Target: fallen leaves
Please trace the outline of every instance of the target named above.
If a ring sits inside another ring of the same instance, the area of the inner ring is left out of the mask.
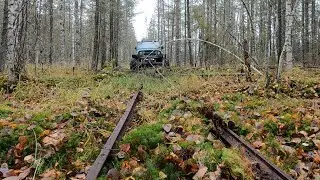
[[[204,141],[204,137],[200,135],[189,135],[188,137],[187,135],[186,141],[192,142],[196,142],[194,143],[199,144]]]
[[[57,130],[53,132],[49,135],[45,137],[42,141],[45,147],[46,146],[50,146],[50,145],[54,147],[57,152],[58,150],[61,145],[63,141],[66,137],[66,135],[63,130],[59,129],[61,130]]]
[[[35,160],[33,155],[29,155],[25,157],[24,156],[24,161],[30,164],[34,162],[34,160]]]
[[[314,139],[312,140],[314,144],[315,144],[319,151],[320,149],[320,140],[316,139]]]
[[[314,151],[314,162],[318,164],[319,166],[320,164],[320,152]]]
[[[163,128],[166,133],[169,133],[171,131],[172,125],[173,124],[167,124],[163,125]]]
[[[13,170],[9,171],[6,172],[5,174],[4,172],[2,176],[5,177],[3,180],[22,180],[26,178],[31,172],[31,168],[30,168],[25,167],[20,170],[12,171]],[[1,177],[1,173],[0,176]]]
[[[120,145],[120,151],[127,153],[130,151],[130,144],[124,144]]]
[[[41,180],[46,180],[59,179],[61,177],[62,173],[60,171],[53,169],[50,169],[46,170],[43,174],[39,175],[41,178]]]
[[[208,169],[207,167],[201,167],[198,171],[193,177],[193,180],[199,180],[203,178],[206,173]]]
[[[253,145],[252,143],[253,147],[255,147],[256,149],[260,149],[265,146],[265,145],[266,144],[261,141],[255,141],[254,143],[253,141]]]
[[[19,139],[19,143],[15,146],[14,150],[14,154],[16,158],[22,157],[21,156],[21,154],[25,147],[28,141],[27,137],[25,136],[20,136]]]

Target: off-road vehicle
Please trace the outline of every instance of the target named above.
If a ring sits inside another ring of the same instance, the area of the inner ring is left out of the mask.
[[[137,43],[137,45],[135,48],[136,52],[137,53],[132,55],[132,59],[130,63],[130,69],[134,71],[144,67],[157,67],[155,66],[169,67],[169,63],[166,59],[166,55],[162,52],[163,48],[163,47],[160,43],[160,42],[153,40],[144,40],[142,41]]]

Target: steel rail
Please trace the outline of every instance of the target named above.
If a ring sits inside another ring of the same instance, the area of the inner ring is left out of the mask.
[[[136,105],[139,100],[141,95],[143,93],[139,90],[138,92],[134,94],[134,95],[127,105],[127,108],[114,130],[112,134],[108,139],[106,143],[103,147],[99,155],[95,161],[93,165],[89,170],[86,179],[89,180],[96,180],[102,168],[110,154],[111,150],[112,150],[115,143],[121,136],[125,128],[125,127],[129,120],[131,118]]]
[[[256,179],[275,180],[293,180],[293,178],[291,177],[276,166],[268,160],[259,152],[248,143],[235,133],[231,130],[229,129],[227,124],[223,122],[222,118],[215,114],[212,119],[213,122],[215,127],[214,131],[217,137],[221,138],[220,139],[226,146],[231,147],[235,147],[239,149],[252,163],[252,170],[253,170],[255,174],[254,174]]]

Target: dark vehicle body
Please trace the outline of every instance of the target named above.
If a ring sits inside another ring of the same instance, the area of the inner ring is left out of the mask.
[[[132,55],[132,59],[130,63],[130,69],[133,70],[137,70],[142,67],[160,67],[158,66],[168,67],[169,65],[168,61],[166,59],[166,55],[162,52],[163,48],[163,47],[160,43],[160,42],[152,40],[144,40],[142,41],[137,43],[136,50],[136,54]]]

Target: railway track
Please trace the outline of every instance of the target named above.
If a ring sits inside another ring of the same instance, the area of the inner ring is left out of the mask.
[[[255,149],[248,143],[231,130],[235,127],[232,123],[226,124],[221,117],[217,115],[212,113],[213,114],[203,114],[209,119],[211,119],[214,125],[213,133],[228,147],[234,147],[240,150],[251,162],[253,171],[256,179],[273,180],[292,180],[292,178],[276,166],[266,159]],[[90,168],[86,177],[87,180],[94,180],[98,177],[101,170],[104,166],[114,147],[116,143],[122,136],[125,130],[127,125],[130,121],[133,115],[136,105],[141,98],[142,94],[140,90],[134,94],[131,100],[127,103],[127,108],[114,130],[112,134],[108,139],[106,143],[103,147],[99,155],[95,161],[92,167]]]
[[[230,128],[235,128],[233,123],[226,124],[220,116],[213,114],[214,115],[210,118],[213,123],[215,128],[213,133],[228,147],[236,147],[250,160],[252,165],[252,169],[255,175],[255,179],[272,180],[294,180],[292,178],[268,160],[260,153],[248,143],[231,130]]]
[[[126,126],[130,121],[133,115],[134,110],[136,106],[136,105],[141,98],[142,94],[142,93],[139,89],[139,91],[135,93],[130,101],[128,102],[126,111],[125,112],[118,123],[114,130],[112,134],[108,139],[106,143],[103,147],[99,155],[95,161],[93,165],[89,170],[86,179],[89,180],[93,180],[97,179],[98,176],[107,159],[111,153],[112,150],[117,140],[119,140],[123,134],[126,128]]]

